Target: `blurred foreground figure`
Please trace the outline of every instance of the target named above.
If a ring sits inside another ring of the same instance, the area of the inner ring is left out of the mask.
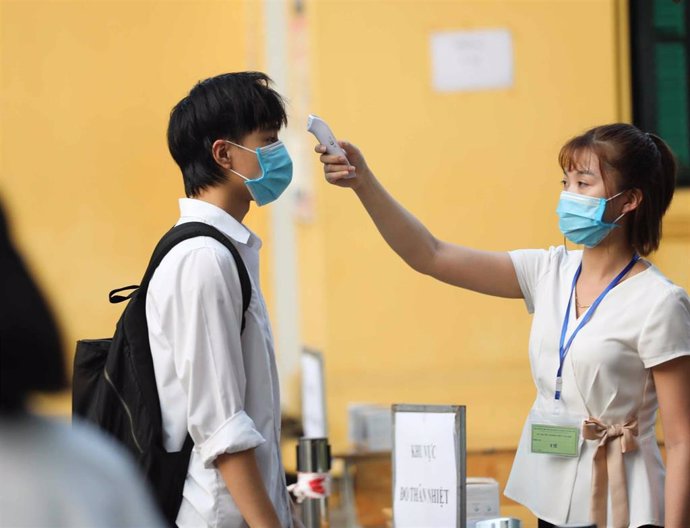
[[[66,379],[58,329],[40,292],[10,241],[4,211],[0,209],[0,527],[157,527],[162,525],[136,469],[121,449],[100,433],[81,423],[69,424],[32,415],[26,409],[26,397],[33,391],[58,391],[66,388]]]

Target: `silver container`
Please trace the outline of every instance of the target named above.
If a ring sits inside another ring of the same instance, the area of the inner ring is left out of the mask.
[[[329,473],[331,466],[331,453],[327,438],[300,438],[297,448],[297,471],[300,473]],[[328,510],[328,498],[314,499],[306,498],[301,505],[301,518],[305,528],[327,528],[329,525]]]

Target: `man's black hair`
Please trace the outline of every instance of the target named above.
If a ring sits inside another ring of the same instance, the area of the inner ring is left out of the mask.
[[[288,123],[283,100],[279,94],[270,87],[271,79],[262,72],[239,72],[219,75],[200,82],[172,109],[167,134],[170,153],[182,171],[186,196],[191,197],[197,196],[201,190],[225,181],[225,176],[213,158],[211,148],[214,141],[223,138],[238,143],[249,134],[257,130],[278,130]]]

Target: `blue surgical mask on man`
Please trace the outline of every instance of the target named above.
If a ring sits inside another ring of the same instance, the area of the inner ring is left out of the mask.
[[[257,205],[262,206],[274,201],[286,190],[292,179],[293,165],[289,153],[281,140],[267,146],[258,148],[255,151],[228,140],[228,142],[235,146],[256,154],[263,174],[258,178],[251,179],[231,169],[233,173],[243,178],[249,190]]]
[[[576,244],[583,244],[589,248],[596,247],[614,228],[620,227],[616,222],[626,214],[621,214],[611,223],[604,222],[603,218],[608,202],[626,191],[622,191],[608,199],[587,196],[562,190],[557,209],[559,217],[559,228],[566,238]]]

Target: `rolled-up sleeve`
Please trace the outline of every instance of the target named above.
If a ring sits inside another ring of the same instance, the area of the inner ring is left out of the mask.
[[[256,429],[254,423],[251,419],[244,411],[240,411],[231,417],[217,430],[200,445],[199,449],[204,466],[209,469],[212,466],[215,459],[219,454],[238,452],[254,448],[266,441]]]
[[[172,346],[177,376],[187,396],[187,427],[196,447],[201,454],[205,466],[210,467],[218,455],[251,449],[265,442],[252,419],[245,411],[245,401],[247,381],[241,341],[242,296],[236,264],[229,251],[215,240],[208,238],[204,246],[187,253],[177,269],[173,288],[161,313],[161,318],[173,337]]]

